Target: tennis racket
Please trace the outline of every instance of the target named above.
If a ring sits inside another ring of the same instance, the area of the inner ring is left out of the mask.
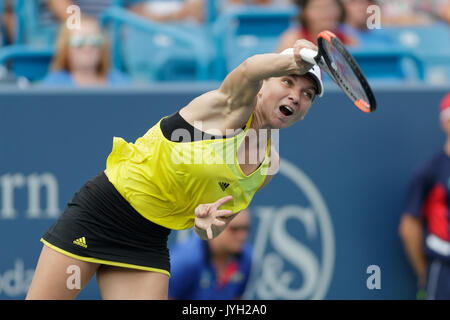
[[[322,31],[318,36],[318,52],[311,49],[304,48],[299,51],[302,59],[312,64],[316,64],[323,70],[328,73],[331,78],[346,94],[358,108],[364,112],[373,112],[376,108],[376,100],[368,82],[355,60],[335,34],[329,31]]]

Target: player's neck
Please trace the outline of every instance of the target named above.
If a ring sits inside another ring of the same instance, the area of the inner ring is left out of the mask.
[[[254,129],[257,135],[257,139],[259,136],[260,130],[268,130],[268,134],[270,134],[270,129],[274,129],[270,124],[268,120],[265,118],[263,113],[260,108],[255,108],[253,114],[252,122],[251,123],[250,128]]]

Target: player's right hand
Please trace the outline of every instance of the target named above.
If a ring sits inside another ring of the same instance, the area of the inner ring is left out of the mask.
[[[212,226],[221,227],[226,226],[226,222],[222,220],[230,217],[234,213],[230,210],[218,210],[222,205],[232,200],[232,196],[227,196],[220,199],[213,203],[207,204],[201,204],[196,207],[195,212],[195,227],[202,230],[205,230],[207,235],[208,239],[213,239],[213,235]]]
[[[300,54],[300,51],[304,48],[311,49],[317,52],[318,51],[318,47],[313,43],[309,41],[304,39],[299,39],[301,40],[297,40],[293,46],[294,57],[301,74],[304,74],[308,72],[313,66],[313,65],[303,60]]]

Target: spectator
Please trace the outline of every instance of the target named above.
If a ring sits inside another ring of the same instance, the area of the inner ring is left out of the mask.
[[[381,7],[383,24],[388,25],[398,25],[402,26],[413,25],[425,25],[439,21],[443,21],[450,24],[450,0],[379,0]]]
[[[344,33],[339,27],[339,23],[344,21],[345,15],[344,8],[340,0],[301,0],[297,1],[300,11],[298,18],[299,27],[289,29],[282,34],[277,52],[281,52],[286,49],[292,47],[296,40],[301,39],[305,39],[314,43],[317,43],[317,36],[321,31],[326,30],[334,32],[339,39],[346,45],[355,44],[357,41]]]
[[[443,150],[438,151],[432,158],[415,173],[411,182],[407,196],[405,209],[400,221],[399,232],[405,248],[406,253],[416,274],[419,291],[426,292],[426,299],[450,299],[450,220],[448,200],[450,196],[449,186],[450,172],[450,91],[443,99],[440,106],[440,124],[447,137]]]
[[[3,9],[1,23],[1,27],[0,34],[2,41],[3,45],[7,44],[11,44],[14,40],[14,23],[13,1],[11,0],[3,0]]]
[[[251,250],[246,241],[250,224],[250,218],[248,209],[242,211],[232,220],[227,228],[215,240],[205,241],[196,236],[189,238],[187,242],[178,244],[171,252],[171,276],[169,284],[169,297],[173,299],[207,300],[228,300],[240,298],[243,294],[249,278],[251,263]]]
[[[344,33],[355,39],[357,47],[387,47],[392,46],[394,42],[387,31],[383,29],[369,29],[368,22],[369,15],[368,10],[369,6],[378,4],[376,0],[342,0],[345,11],[345,16],[344,23],[340,26]]]
[[[43,81],[43,85],[51,85],[55,86],[74,85],[82,86],[93,85],[122,85],[128,83],[128,79],[119,72],[110,70],[109,63],[110,58],[108,42],[96,20],[84,17],[81,21],[81,28],[69,30],[64,23],[61,28],[57,43],[56,53],[51,64],[51,71]]]

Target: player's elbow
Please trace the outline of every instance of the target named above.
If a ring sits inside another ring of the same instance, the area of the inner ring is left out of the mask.
[[[262,54],[258,54],[249,57],[244,60],[239,66],[239,72],[243,78],[245,78],[246,81],[250,83],[258,83],[262,80],[261,75],[261,71],[265,67],[261,64]]]
[[[239,73],[243,78],[244,76],[247,80],[251,80],[253,75],[254,63],[254,57],[252,56],[247,58],[239,65],[238,70],[239,68]]]

